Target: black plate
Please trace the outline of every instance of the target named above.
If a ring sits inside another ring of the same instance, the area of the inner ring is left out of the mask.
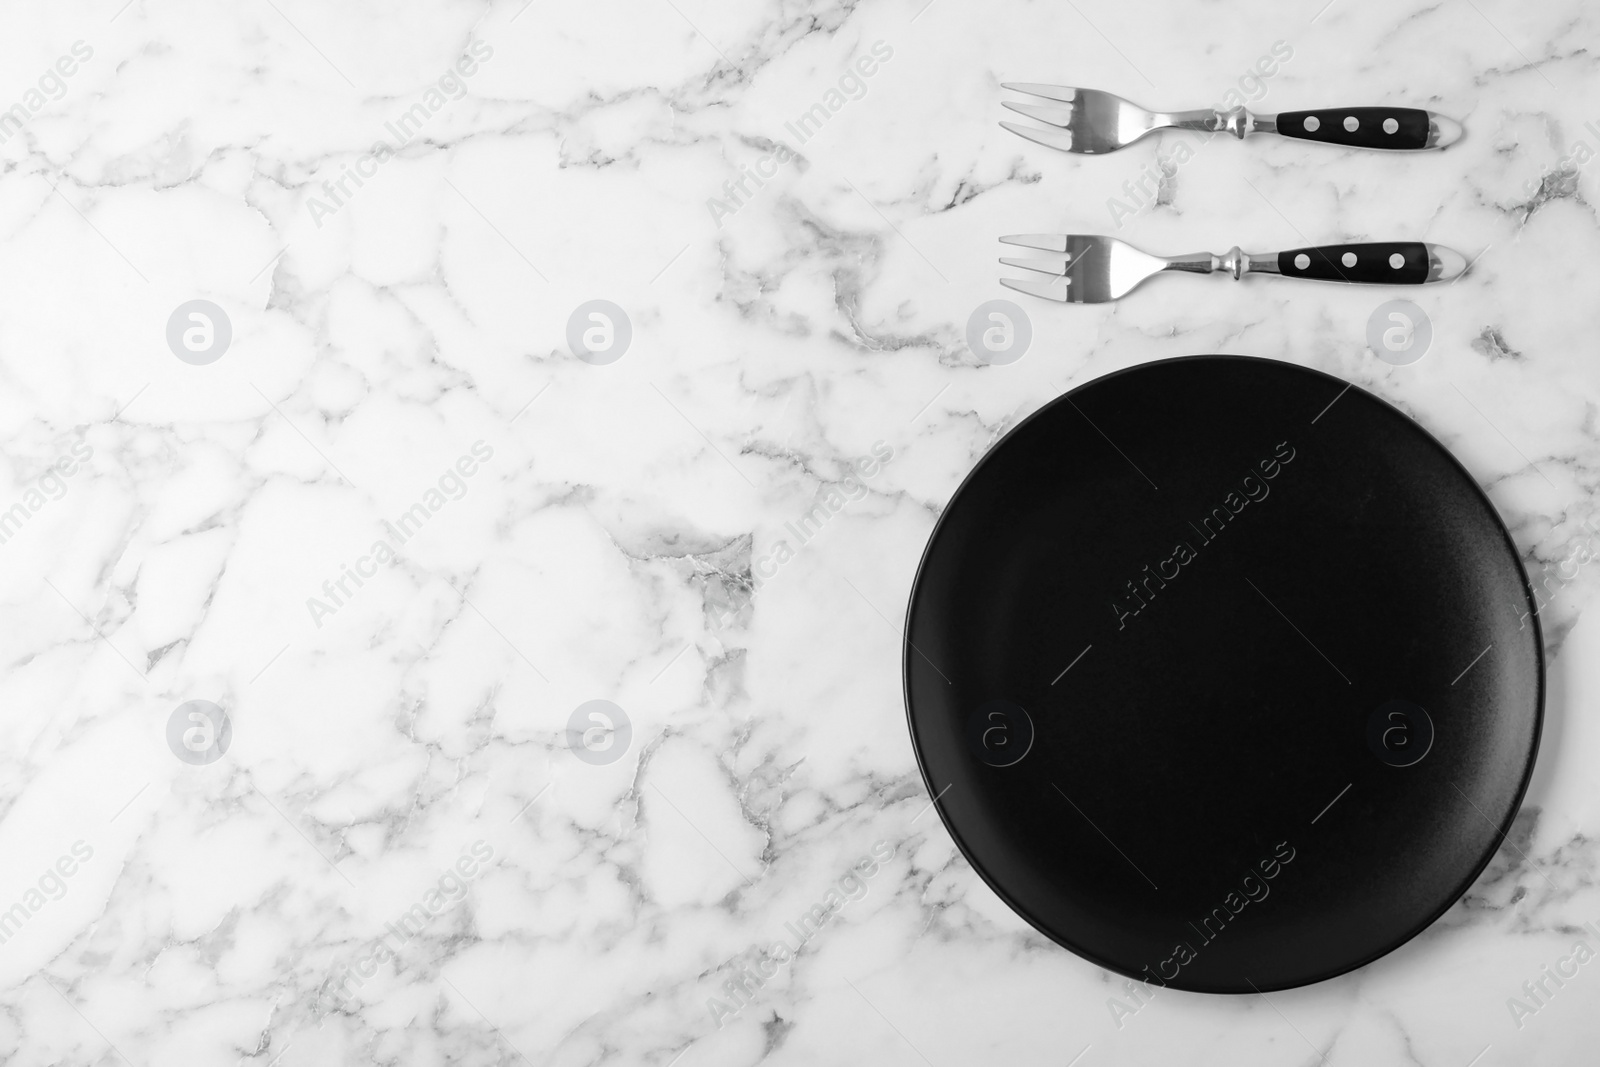
[[[1470,886],[1510,826],[1531,773],[1543,716],[1543,649],[1529,586],[1510,537],[1476,482],[1439,442],[1387,403],[1328,375],[1272,360],[1204,355],[1149,364],[1097,379],[1047,405],[999,441],[957,491],[930,538],[910,600],[904,666],[909,723],[923,776],[950,833],[980,876],[1027,921],[1065,947],[1110,970],[1177,988],[1210,992],[1270,991],[1326,979],[1369,962],[1421,932]]]

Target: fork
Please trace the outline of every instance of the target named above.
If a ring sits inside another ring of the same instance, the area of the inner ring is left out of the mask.
[[[1274,115],[1254,115],[1242,106],[1223,111],[1207,109],[1167,113],[1153,112],[1113,94],[1097,90],[1036,83],[1003,83],[1003,88],[1055,101],[1066,106],[1001,101],[1006,108],[1050,124],[1054,129],[1039,129],[1003,121],[1001,127],[1037,143],[1073,153],[1100,154],[1118,150],[1161,128],[1178,128],[1212,133],[1227,132],[1240,139],[1253,132],[1272,132],[1285,136],[1352,147],[1405,150],[1443,148],[1459,140],[1464,130],[1456,120],[1425,110],[1394,107],[1364,107],[1284,112]]]
[[[1001,256],[1000,263],[1049,275],[1047,280],[1000,279],[1003,286],[1035,296],[1069,303],[1101,303],[1119,299],[1152,276],[1167,271],[1205,274],[1222,271],[1237,279],[1250,272],[1324,280],[1379,284],[1417,284],[1455,279],[1469,266],[1463,255],[1443,246],[1421,242],[1384,242],[1317,246],[1263,254],[1244,253],[1236,246],[1220,256],[1207,252],[1168,258],[1150,255],[1122,241],[1107,236],[1063,234],[1026,234],[1002,236],[1001,242],[1054,254],[1043,258],[1025,259]]]

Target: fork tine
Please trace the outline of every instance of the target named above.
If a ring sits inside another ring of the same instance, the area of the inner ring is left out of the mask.
[[[1070,280],[1043,281],[1021,280],[1001,278],[1000,283],[1005,287],[1034,296],[1061,302],[1069,302]]]
[[[1052,259],[1026,259],[1014,257],[1000,257],[999,262],[1004,265],[1060,276],[1067,275],[1070,257],[1063,256]]]
[[[1065,253],[1067,248],[1067,234],[1039,234],[1018,234],[1001,236],[999,240],[1004,243],[1051,252]]]
[[[1002,106],[1019,113],[1065,129],[1070,129],[1072,122],[1071,110],[1058,107],[1002,100]]]
[[[1040,144],[1063,151],[1072,151],[1073,136],[1070,130],[1054,129],[1036,129],[1009,122],[1002,121],[1000,125],[1013,133]]]
[[[1001,88],[1069,103],[1075,100],[1077,92],[1076,88],[1068,86],[1062,86],[1039,83],[1002,83]]]

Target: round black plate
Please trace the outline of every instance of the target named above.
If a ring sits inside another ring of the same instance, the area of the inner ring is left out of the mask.
[[[1375,959],[1422,931],[1470,886],[1511,824],[1531,772],[1543,715],[1543,650],[1530,590],[1511,539],[1477,484],[1436,439],[1386,403],[1331,376],[1273,360],[1205,355],[1147,364],[1095,380],[1045,406],[997,443],[962,485],[934,529],[910,599],[904,667],[910,729],[924,777],[949,831],[975,869],[1022,917],[1057,942],[1103,967],[1161,985],[1206,992],[1270,991],[1329,978]]]

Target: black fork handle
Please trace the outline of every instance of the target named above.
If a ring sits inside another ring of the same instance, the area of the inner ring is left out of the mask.
[[[1426,110],[1392,107],[1357,107],[1353,108],[1282,112],[1277,117],[1277,132],[1284,136],[1360,148],[1377,149],[1415,150],[1429,147],[1430,113]]]
[[[1420,284],[1429,280],[1430,258],[1428,246],[1422,242],[1378,242],[1374,243],[1325,245],[1281,251],[1277,257],[1279,271],[1283,276],[1373,284]]]

